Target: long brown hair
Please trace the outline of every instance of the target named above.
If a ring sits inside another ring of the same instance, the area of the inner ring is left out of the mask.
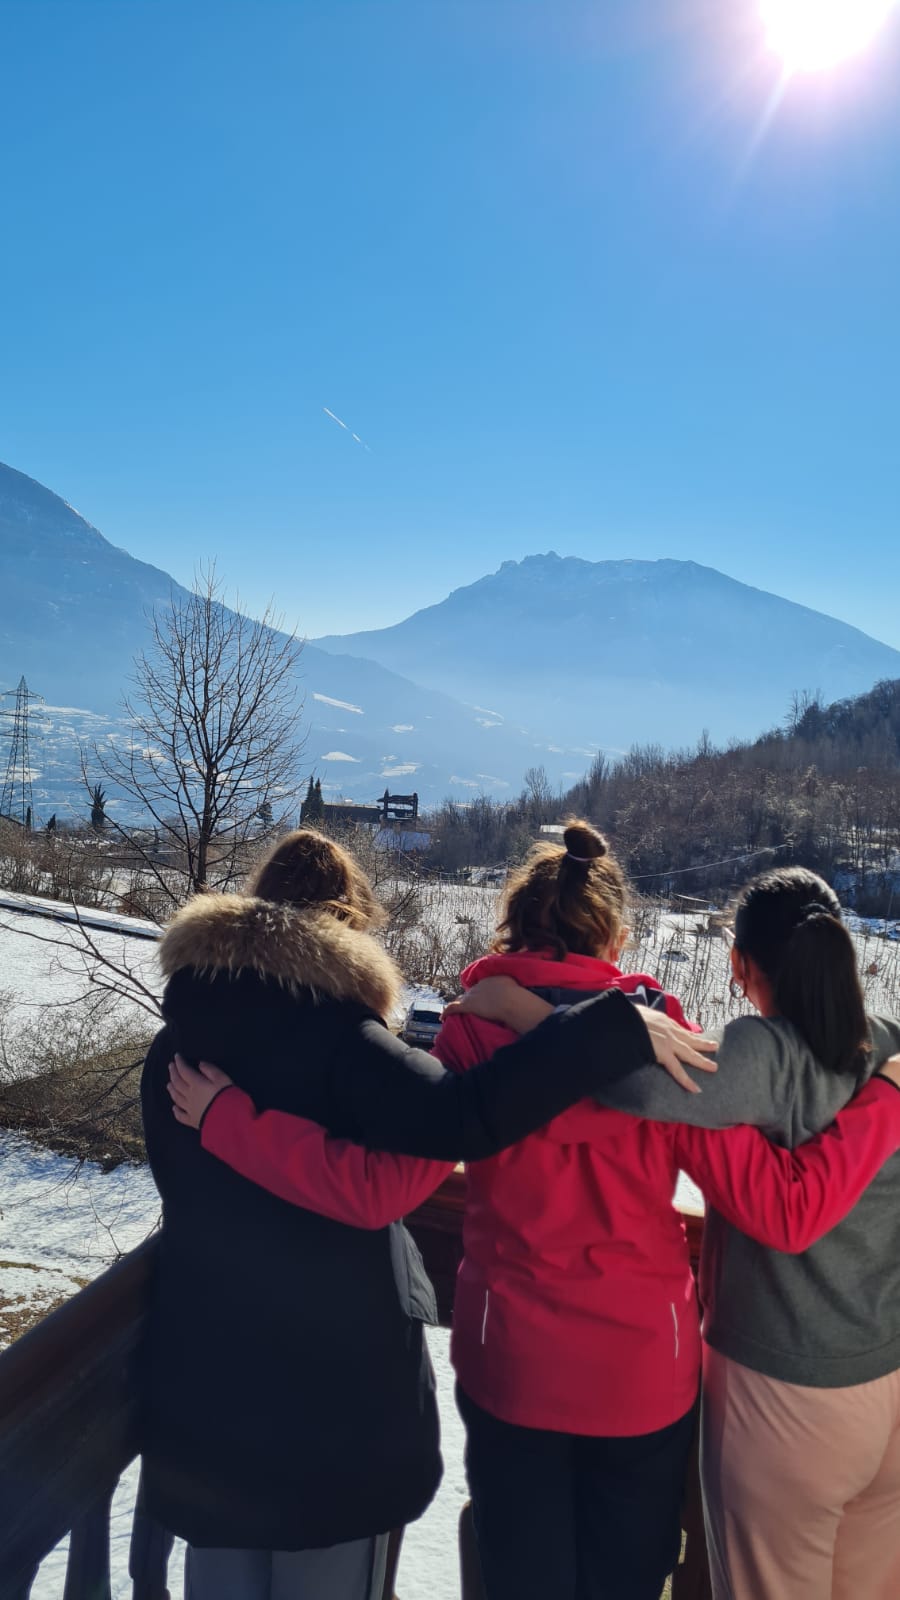
[[[748,883],[737,903],[735,919],[735,948],[750,957],[769,980],[777,1013],[796,1025],[820,1063],[836,1073],[857,1071],[867,1040],[868,1028],[854,945],[843,922],[840,904],[833,890],[816,874],[800,866],[768,871]]]
[[[312,829],[300,828],[282,837],[259,862],[246,884],[245,893],[262,899],[325,911],[358,929],[371,929],[381,925],[385,919],[368,879],[347,851],[324,835]]]
[[[622,935],[628,886],[622,868],[610,852],[605,838],[587,822],[574,819],[566,824],[562,846],[544,841],[534,847],[522,867],[511,877],[504,897],[503,913],[492,948],[499,952],[550,949],[560,961],[568,954],[598,956],[616,944]]]

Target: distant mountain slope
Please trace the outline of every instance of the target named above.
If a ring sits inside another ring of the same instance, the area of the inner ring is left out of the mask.
[[[504,716],[523,720],[560,742],[624,748],[635,742],[659,741],[666,747],[695,740],[704,727],[718,740],[750,736],[783,717],[793,690],[808,688],[833,699],[864,691],[880,678],[900,677],[900,653],[846,624],[692,562],[620,560],[594,563],[550,554],[511,563],[388,629],[318,639],[321,647],[367,656],[434,688],[486,702]]]
[[[134,654],[146,641],[146,612],[181,591],[168,574],[117,549],[60,497],[15,469],[0,464],[0,689],[12,689],[22,673],[48,703],[45,713],[34,715],[32,761],[38,773],[36,796],[45,811],[62,808],[77,795],[78,740],[102,737],[115,720]],[[376,798],[387,787],[404,792],[415,788],[427,801],[484,791],[502,794],[519,788],[526,766],[550,758],[539,741],[440,692],[426,690],[378,664],[306,647],[300,660],[308,738],[304,760],[322,778],[325,795]],[[585,763],[581,753],[567,760],[573,774]],[[0,773],[6,760],[5,742],[0,738]]]
[[[794,689],[816,689],[829,701],[868,689],[878,679],[900,676],[900,654],[847,625],[689,562],[588,562],[550,554],[512,563],[389,629],[319,641],[306,647],[301,662],[307,728],[306,767],[320,774],[326,795],[373,799],[386,788],[418,791],[425,801],[519,790],[527,766],[545,765],[552,781],[567,785],[583,772],[597,747],[626,748],[634,742],[693,743],[704,727],[720,742],[779,723]],[[146,640],[146,612],[180,590],[167,573],[115,547],[59,496],[12,468],[0,465],[0,689],[11,689],[23,672],[49,706],[34,723],[37,796],[45,808],[58,809],[72,792],[79,740],[104,733],[115,719],[134,655]]]
[[[64,705],[77,703],[99,711],[114,709],[121,695],[124,677],[142,631],[145,609],[170,596],[174,582],[165,572],[141,562],[109,543],[91,524],[55,493],[13,468],[0,464],[0,677],[17,679],[23,672],[46,697]]]

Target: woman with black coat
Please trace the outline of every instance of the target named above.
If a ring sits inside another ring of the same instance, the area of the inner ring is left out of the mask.
[[[189,1543],[185,1593],[194,1600],[365,1600],[374,1590],[388,1532],[423,1514],[442,1476],[435,1388],[422,1327],[436,1319],[433,1294],[414,1243],[399,1222],[376,1232],[348,1227],[296,1208],[243,1179],[202,1149],[193,1133],[176,1122],[167,1090],[169,1062],[177,1051],[189,1061],[214,1060],[262,1107],[292,1111],[358,1143],[451,1161],[493,1156],[610,1080],[655,1057],[640,1013],[618,992],[570,1009],[460,1078],[392,1036],[385,1025],[399,995],[400,973],[369,931],[381,918],[368,882],[344,850],[309,829],[286,836],[262,863],[244,895],[199,896],[174,917],[161,942],[165,1025],[152,1044],[143,1072],[142,1103],[149,1161],[163,1202],[161,1248],[147,1346],[143,1450],[148,1513]],[[182,1357],[203,1352],[204,1384]],[[696,1039],[682,1039],[680,1057],[697,1063]]]

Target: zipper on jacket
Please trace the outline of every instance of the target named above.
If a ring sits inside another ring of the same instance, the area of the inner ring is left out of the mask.
[[[481,1344],[485,1345],[486,1331],[488,1318],[489,1304],[489,1290],[485,1290],[483,1318],[481,1332]]]
[[[674,1303],[670,1303],[674,1332],[674,1352],[676,1361],[679,1356],[679,1324],[677,1310]]]

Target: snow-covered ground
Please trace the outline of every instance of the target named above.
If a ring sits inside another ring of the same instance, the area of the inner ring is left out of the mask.
[[[107,1012],[109,1020],[141,1022],[144,1027],[151,1026],[153,997],[162,991],[155,941],[122,931],[130,920],[98,912],[85,912],[94,922],[83,930],[72,920],[72,908],[63,906],[69,918],[52,921],[44,909],[54,903],[37,901],[38,911],[15,909],[0,904],[0,998],[3,1002],[3,1026],[11,1039],[17,1025],[25,1027],[47,1007],[57,1012],[74,1004],[108,995]],[[24,902],[26,897],[3,895],[4,900]],[[109,964],[102,972],[95,951]]]
[[[58,922],[80,925],[85,928],[124,933],[133,937],[157,940],[161,931],[155,923],[101,909],[78,907],[71,903],[2,889],[0,893],[0,912],[17,912]]]

